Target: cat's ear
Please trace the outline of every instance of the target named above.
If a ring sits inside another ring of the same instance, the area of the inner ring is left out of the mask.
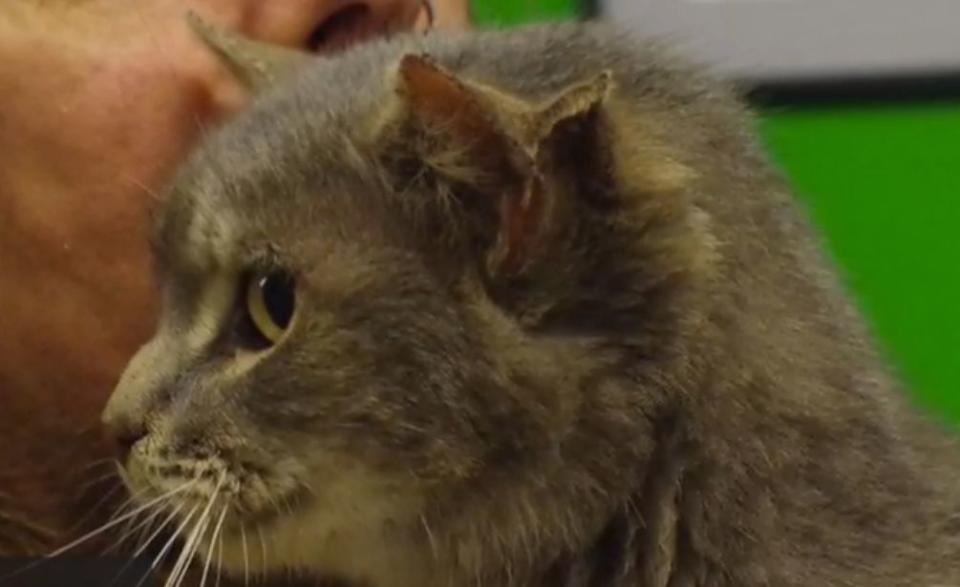
[[[416,146],[417,155],[424,164],[442,176],[472,186],[481,197],[490,198],[499,218],[495,241],[488,253],[488,270],[495,276],[520,273],[544,244],[544,239],[555,227],[550,224],[562,221],[546,178],[550,172],[545,154],[555,147],[563,128],[569,128],[568,124],[587,119],[607,99],[613,84],[611,73],[603,72],[582,83],[571,86],[545,101],[532,102],[487,86],[461,79],[423,55],[407,55],[401,59],[397,71],[396,86],[402,121],[421,138],[408,143]]]
[[[283,76],[307,62],[313,57],[311,53],[256,41],[208,22],[190,10],[186,16],[188,24],[194,32],[222,61],[244,86],[253,91],[258,91],[275,83]]]

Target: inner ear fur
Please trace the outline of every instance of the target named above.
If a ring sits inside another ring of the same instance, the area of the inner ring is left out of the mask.
[[[573,123],[589,124],[597,118],[591,115],[605,102],[614,85],[610,72],[602,72],[593,78],[564,89],[548,100],[536,102],[478,83],[460,78],[425,55],[405,55],[396,68],[395,89],[397,101],[392,118],[402,137],[398,146],[427,170],[444,180],[469,187],[473,197],[485,199],[478,204],[494,209],[497,220],[493,241],[486,252],[486,269],[494,277],[517,275],[533,262],[552,221],[556,221],[554,195],[546,182],[543,151],[568,135]]]

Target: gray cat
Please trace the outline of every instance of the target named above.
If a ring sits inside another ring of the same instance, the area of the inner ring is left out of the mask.
[[[502,32],[413,35],[368,44],[308,65],[208,28],[200,30],[246,79],[264,89],[253,107],[211,137],[180,172],[156,225],[154,248],[165,304],[157,334],[132,361],[105,412],[105,422],[129,448],[125,471],[130,490],[185,543],[173,580],[195,556],[205,576],[212,560],[235,577],[288,571],[370,587],[960,586],[960,454],[953,439],[913,413],[888,375],[801,214],[754,139],[749,115],[720,83],[661,48],[590,25],[553,25]]]

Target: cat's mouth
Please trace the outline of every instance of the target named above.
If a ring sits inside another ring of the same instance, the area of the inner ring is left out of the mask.
[[[222,531],[225,537],[239,535],[248,530],[256,532],[269,532],[280,520],[290,517],[295,517],[311,506],[312,496],[307,490],[300,490],[276,496],[270,500],[270,506],[253,509],[249,508],[241,497],[237,496],[231,501],[227,501],[224,505],[229,511],[225,520]]]
[[[180,512],[179,517],[186,519],[192,513],[192,519],[198,522],[210,516],[223,516],[222,531],[227,533],[237,530],[242,526],[267,528],[279,518],[295,515],[306,506],[312,495],[304,489],[279,492],[263,491],[265,484],[259,479],[249,484],[254,485],[253,491],[243,483],[224,475],[220,480],[200,479],[172,482],[181,488],[160,493],[155,490],[146,494],[150,500],[162,500],[165,495],[171,496],[167,508]]]
[[[213,566],[236,578],[245,574],[272,575],[286,569],[305,569],[316,575],[363,575],[365,567],[357,556],[388,534],[407,536],[422,506],[421,498],[398,480],[384,477],[348,459],[315,457],[308,468],[293,459],[279,459],[268,467],[226,459],[224,451],[191,459],[157,450],[139,454],[128,462],[126,482],[140,504],[151,503],[147,512],[163,528],[149,552],[173,568]]]
[[[131,459],[125,469],[124,480],[149,526],[157,527],[150,550],[155,552],[160,545],[168,554],[176,550],[177,543],[188,557],[203,555],[201,551],[215,543],[243,542],[249,539],[262,541],[273,532],[274,526],[284,519],[298,516],[308,507],[313,495],[305,485],[292,478],[261,467],[228,463],[220,459],[186,460],[153,459]]]

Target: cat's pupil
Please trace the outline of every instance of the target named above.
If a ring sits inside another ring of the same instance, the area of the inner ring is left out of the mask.
[[[293,315],[295,298],[294,293],[294,284],[292,279],[289,275],[282,273],[272,273],[261,278],[257,285],[261,289],[265,308],[275,325],[282,329],[286,329],[289,325]]]

